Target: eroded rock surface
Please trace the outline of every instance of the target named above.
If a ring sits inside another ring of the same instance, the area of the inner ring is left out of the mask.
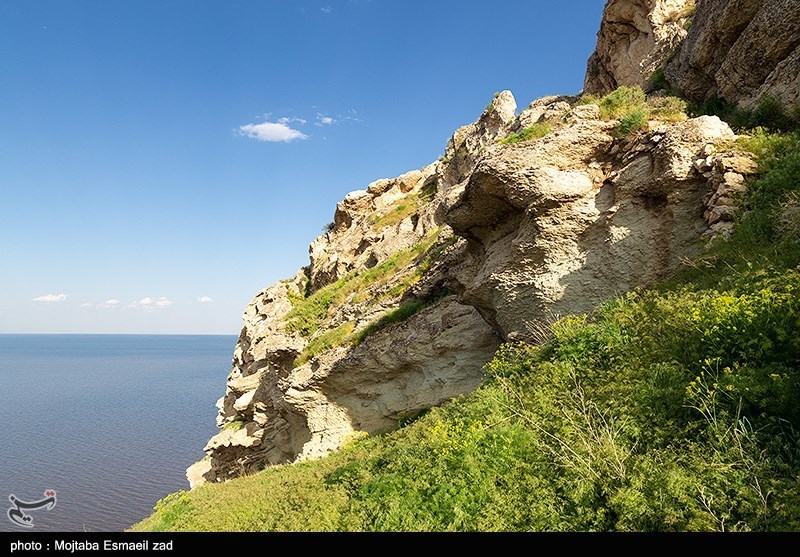
[[[645,85],[655,72],[664,65],[670,55],[687,35],[687,22],[693,11],[694,0],[609,0],[605,7],[595,51],[588,60],[584,89],[587,93],[604,95],[620,86]]]
[[[767,95],[779,100],[786,109],[793,109],[800,104],[800,3],[796,0],[696,0],[622,0],[609,0],[606,5],[595,52],[589,60],[585,82],[585,92],[605,95],[621,85],[640,85],[644,87],[660,68],[670,85],[691,100],[700,102],[716,97],[752,109]]]
[[[615,121],[601,121],[598,105],[578,105],[574,97],[550,97],[533,102],[517,116],[513,96],[505,91],[494,98],[476,123],[458,129],[440,161],[393,179],[379,180],[339,202],[332,227],[310,245],[310,266],[259,293],[248,306],[224,396],[218,401],[220,432],[205,445],[206,458],[186,471],[192,485],[231,478],[272,465],[317,457],[340,447],[353,433],[387,431],[409,416],[475,389],[482,380],[482,368],[503,340],[525,337],[532,325],[550,321],[557,315],[587,311],[601,300],[664,277],[681,266],[681,259],[701,251],[703,237],[725,234],[727,200],[744,186],[750,160],[730,150],[732,131],[716,117],[703,117],[672,124],[651,123],[649,131],[627,138],[614,137]],[[542,138],[505,145],[499,140],[543,120],[555,130]]]

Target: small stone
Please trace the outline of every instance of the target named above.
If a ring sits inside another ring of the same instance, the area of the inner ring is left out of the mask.
[[[740,174],[733,172],[724,172],[723,178],[724,182],[730,186],[739,186],[744,185],[744,177]]]

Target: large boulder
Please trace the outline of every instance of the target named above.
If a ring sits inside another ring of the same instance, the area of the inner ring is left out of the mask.
[[[686,35],[686,21],[691,13],[692,0],[609,0],[605,7],[595,50],[588,61],[584,87],[586,93],[604,95],[621,86],[645,85],[657,70],[662,67],[670,55]]]

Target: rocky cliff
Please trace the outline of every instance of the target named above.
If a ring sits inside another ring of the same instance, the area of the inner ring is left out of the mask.
[[[476,388],[482,378],[482,368],[502,341],[529,337],[556,315],[588,311],[600,301],[634,287],[661,279],[679,268],[683,259],[702,250],[702,238],[726,233],[735,212],[733,196],[744,188],[744,175],[752,170],[750,159],[732,150],[733,132],[716,117],[649,122],[644,131],[621,138],[615,119],[601,118],[601,108],[575,97],[549,97],[535,101],[517,115],[514,97],[508,91],[497,94],[477,121],[455,131],[439,161],[396,178],[379,180],[348,195],[337,206],[331,227],[310,245],[310,264],[293,277],[262,290],[248,306],[224,396],[218,401],[220,431],[206,446],[207,457],[188,470],[190,484],[223,480],[268,466],[318,456],[341,446],[353,434],[385,431],[428,408]]]
[[[766,96],[775,97],[787,108],[797,107],[800,96],[800,3],[796,0],[696,0],[647,0],[609,0],[606,6],[595,52],[589,60],[584,90],[597,94],[608,93],[620,85],[647,85],[660,69],[670,85],[691,100],[702,101],[716,97],[751,108]]]

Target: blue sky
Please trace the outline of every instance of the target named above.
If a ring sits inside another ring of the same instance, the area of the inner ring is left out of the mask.
[[[0,332],[237,333],[243,308],[258,290],[307,264],[307,245],[331,219],[335,205],[347,192],[424,165],[439,157],[454,129],[475,119],[496,90],[511,89],[520,106],[546,94],[579,92],[587,58],[593,48],[604,2],[583,0],[498,2],[352,0],[296,1],[49,1],[5,0],[0,9]]]

